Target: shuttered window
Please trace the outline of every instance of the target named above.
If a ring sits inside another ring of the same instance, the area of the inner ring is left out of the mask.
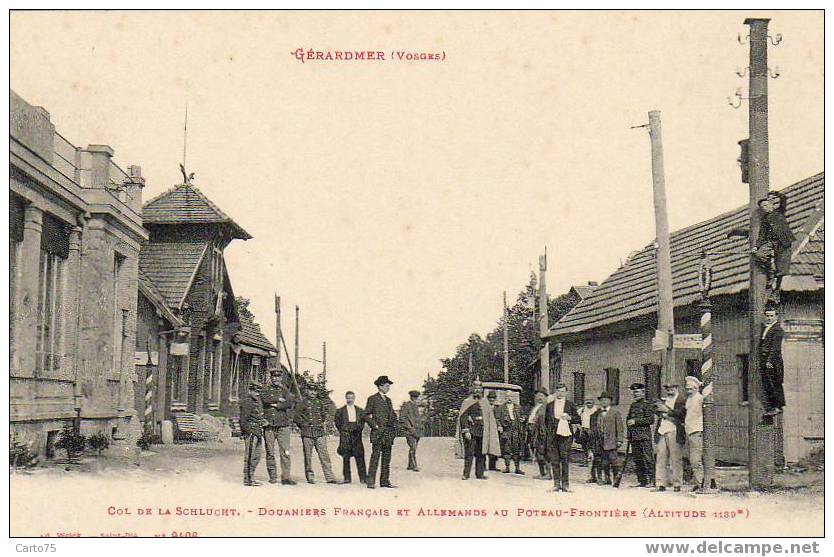
[[[654,364],[646,364],[643,366],[644,370],[644,382],[646,389],[647,398],[651,400],[658,400],[661,396],[661,366]]]
[[[60,221],[48,214],[44,212],[42,224],[41,249],[53,255],[56,255],[64,259],[68,258],[69,246],[69,229]]]
[[[612,405],[618,405],[620,400],[620,370],[616,368],[608,368],[605,370],[606,374],[606,391],[612,396]]]
[[[579,405],[584,402],[585,394],[585,374],[580,372],[573,372],[573,400],[575,404]]]

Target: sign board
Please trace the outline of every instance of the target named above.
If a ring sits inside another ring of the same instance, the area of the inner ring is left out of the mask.
[[[153,351],[149,353],[144,351],[136,351],[134,354],[134,365],[143,366],[148,365],[152,365],[154,366],[158,365],[158,351]]]
[[[674,348],[679,349],[702,349],[702,334],[676,334],[674,337]]]
[[[172,342],[170,346],[169,353],[173,356],[185,356],[189,354],[189,343],[182,343]]]

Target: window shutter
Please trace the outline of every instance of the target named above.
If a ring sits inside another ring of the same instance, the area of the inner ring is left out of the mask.
[[[65,226],[59,221],[50,215],[45,213],[43,216],[43,222],[41,240],[41,248],[52,255],[56,255],[64,259],[68,257],[69,245],[69,235]]]

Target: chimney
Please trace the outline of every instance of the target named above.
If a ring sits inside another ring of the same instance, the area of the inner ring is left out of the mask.
[[[588,283],[587,283],[589,287],[596,287],[599,285],[597,281],[588,281]]]
[[[127,170],[128,177],[124,180],[123,184],[125,188],[127,196],[126,203],[134,212],[141,213],[142,203],[142,191],[145,185],[145,180],[142,176],[141,166],[136,165],[130,165]]]
[[[110,174],[109,170],[110,160],[114,153],[113,149],[107,145],[90,144],[83,150],[89,157],[89,169],[90,175],[87,187],[96,188],[106,188],[110,182]]]

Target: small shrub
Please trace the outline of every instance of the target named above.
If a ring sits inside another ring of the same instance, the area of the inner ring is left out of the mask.
[[[66,450],[67,454],[68,460],[73,460],[79,455],[83,453],[87,440],[85,436],[75,431],[75,429],[72,424],[68,424],[63,428],[55,445],[56,448]]]
[[[160,437],[148,431],[143,431],[142,435],[138,438],[136,444],[141,450],[146,451],[150,449],[151,445],[155,444],[159,444],[161,441]]]
[[[99,456],[101,455],[103,451],[109,448],[110,443],[110,439],[105,433],[101,432],[97,432],[91,436],[88,440],[89,446],[96,451]]]
[[[10,436],[10,458],[9,460],[10,468],[25,468],[32,467],[38,464],[39,459],[37,455],[32,449],[32,442],[28,443],[19,438],[17,434],[12,432]]]

